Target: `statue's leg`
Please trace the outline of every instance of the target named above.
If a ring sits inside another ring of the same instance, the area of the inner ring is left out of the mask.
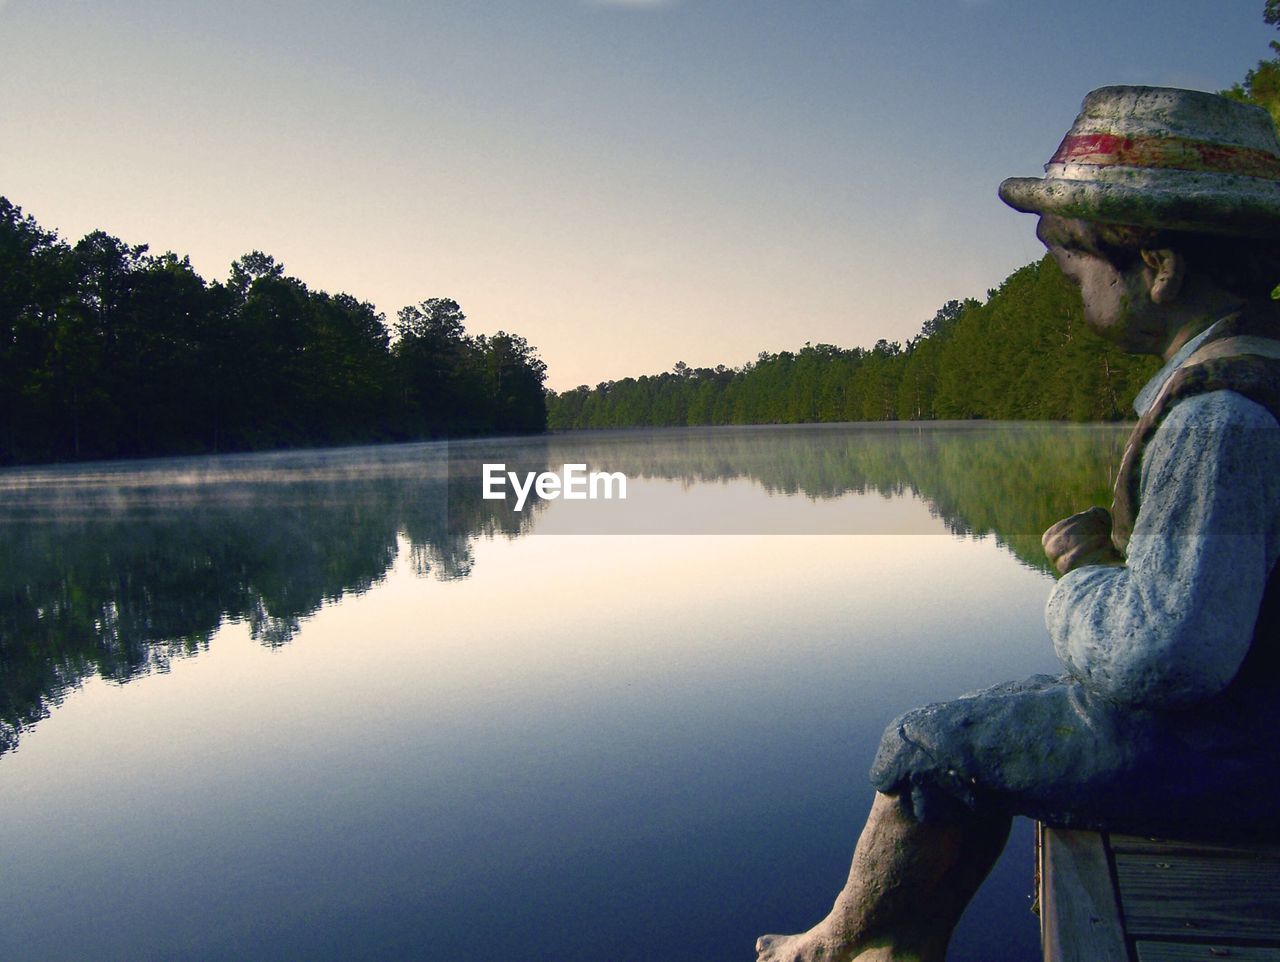
[[[1003,849],[1012,820],[1002,815],[973,815],[939,824],[920,822],[903,812],[897,799],[878,793],[854,853],[848,880],[827,917],[807,933],[790,936],[766,935],[757,941],[758,962],[828,962],[908,960],[942,962],[950,936],[963,911]]]

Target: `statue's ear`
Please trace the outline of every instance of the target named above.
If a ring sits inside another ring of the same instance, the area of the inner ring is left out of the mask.
[[[1149,284],[1150,296],[1152,301],[1157,304],[1169,303],[1177,298],[1180,292],[1185,274],[1185,259],[1180,252],[1169,249],[1148,250],[1144,249],[1140,252],[1143,261],[1152,272]]]

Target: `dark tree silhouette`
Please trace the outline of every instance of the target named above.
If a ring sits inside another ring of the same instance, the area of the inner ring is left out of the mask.
[[[158,256],[97,230],[70,247],[6,199],[0,197],[0,464],[261,449],[545,430],[544,364],[523,338],[501,332],[488,339],[466,335],[462,311],[454,300],[435,298],[400,311],[394,340],[377,308],[350,295],[313,291],[271,256],[255,249],[233,262],[227,282],[206,283],[186,259],[169,252]]]

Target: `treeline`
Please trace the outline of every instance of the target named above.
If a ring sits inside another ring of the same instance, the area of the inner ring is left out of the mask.
[[[806,344],[799,352],[766,353],[739,368],[691,368],[679,362],[671,372],[602,383],[548,396],[548,424],[557,430],[618,427],[992,418],[1009,419],[1112,420],[1130,416],[1133,396],[1158,367],[1158,359],[1125,355],[1094,335],[1084,323],[1078,292],[1048,256],[1013,273],[983,304],[973,299],[947,302],[905,345],[880,339],[871,349]]]
[[[0,196],[0,464],[245,450],[541,431],[546,428],[545,365],[522,337],[500,331],[491,337],[467,335],[458,304],[438,297],[400,310],[392,329],[371,303],[310,289],[271,257],[256,250],[233,263],[227,282],[205,282],[183,256],[154,254],[97,230],[71,246]]]

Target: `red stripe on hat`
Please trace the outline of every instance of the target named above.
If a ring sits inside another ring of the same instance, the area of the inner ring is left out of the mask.
[[[1062,142],[1050,163],[1120,166],[1155,169],[1171,169],[1241,175],[1280,180],[1280,158],[1265,150],[1173,137],[1158,137],[1150,136],[1126,137],[1110,134],[1069,135]]]

